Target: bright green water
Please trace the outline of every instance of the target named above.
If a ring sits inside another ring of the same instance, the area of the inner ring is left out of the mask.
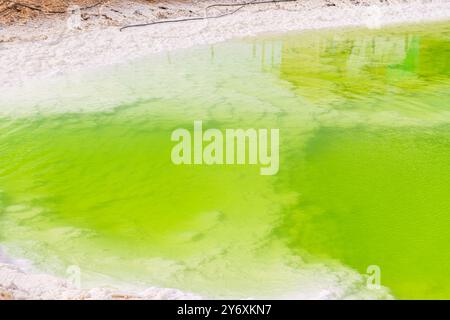
[[[29,258],[41,269],[63,275],[67,265],[80,265],[84,284],[118,282],[180,288],[209,296],[242,297],[387,297],[384,290],[368,290],[363,279],[353,269],[363,275],[370,264],[381,268],[381,282],[398,298],[450,298],[450,106],[450,24],[441,24],[374,31],[334,31],[248,40],[158,56],[90,74],[78,74],[53,83],[30,85],[31,106],[24,99],[0,118],[0,241],[14,254]],[[172,130],[182,127],[192,130],[193,120],[202,120],[206,128],[280,128],[280,170],[277,176],[260,176],[258,166],[174,166],[170,160]]]

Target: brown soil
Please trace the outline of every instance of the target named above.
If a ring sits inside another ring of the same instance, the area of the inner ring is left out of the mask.
[[[8,292],[3,290],[0,287],[0,300],[12,300],[14,299],[11,293]]]
[[[66,12],[69,6],[73,5],[77,5],[81,8],[89,7],[99,5],[108,1],[109,0],[0,0],[0,23],[7,24],[11,24],[16,22],[25,21],[39,16],[48,15],[62,14]]]

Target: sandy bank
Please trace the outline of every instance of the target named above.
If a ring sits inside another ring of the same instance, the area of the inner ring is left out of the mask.
[[[30,21],[22,25],[12,25],[0,29],[0,64],[2,68],[0,75],[0,87],[18,86],[32,79],[47,77],[83,69],[118,63],[144,56],[153,53],[224,41],[229,39],[256,35],[263,33],[276,33],[312,29],[359,26],[374,28],[390,24],[443,20],[450,19],[450,0],[421,0],[400,1],[392,0],[388,4],[373,0],[367,0],[357,5],[350,1],[303,0],[290,3],[264,4],[248,6],[231,15],[218,19],[162,24],[139,28],[132,28],[120,31],[120,27],[131,24],[187,17],[198,17],[205,16],[205,8],[217,1],[179,2],[160,2],[157,7],[146,2],[108,1],[103,5],[73,13],[61,14]],[[209,8],[206,15],[210,16],[233,11],[237,7],[226,8]]]

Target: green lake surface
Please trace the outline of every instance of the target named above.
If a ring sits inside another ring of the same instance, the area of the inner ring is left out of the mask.
[[[80,266],[83,286],[111,284],[141,287],[172,287],[209,297],[366,298],[450,298],[450,26],[449,22],[374,30],[337,30],[260,37],[156,55],[125,64],[32,84],[20,89],[23,96],[1,107],[0,130],[0,243],[12,256],[28,258],[38,270],[64,276],[68,265]],[[277,176],[261,176],[258,165],[174,165],[170,157],[172,148],[171,133],[179,127],[192,131],[194,120],[202,120],[204,128],[280,129],[280,167]],[[367,267],[379,267],[382,287],[378,289],[367,286]]]

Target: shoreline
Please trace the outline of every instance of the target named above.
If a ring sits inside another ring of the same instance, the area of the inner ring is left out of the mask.
[[[32,265],[31,261],[20,259],[13,259],[5,253],[0,244],[0,300],[62,300],[181,300],[199,300],[203,298],[190,292],[184,292],[177,289],[167,288],[149,287],[142,290],[117,288],[117,286],[105,286],[85,288],[81,288],[74,283],[69,275],[67,279],[48,274],[32,271]]]
[[[420,23],[450,20],[450,1],[423,2],[413,0],[407,3],[387,5],[359,6],[349,4],[338,6],[327,6],[325,1],[311,7],[300,8],[297,3],[270,4],[245,8],[238,13],[212,21],[186,22],[146,27],[119,31],[119,27],[126,24],[141,22],[143,17],[135,17],[135,12],[140,9],[143,16],[147,15],[143,4],[133,3],[120,4],[112,1],[103,8],[93,8],[91,14],[107,18],[88,23],[89,18],[78,27],[71,30],[67,29],[67,17],[44,18],[28,22],[23,25],[12,25],[0,29],[0,61],[3,71],[0,75],[0,88],[4,90],[20,87],[32,81],[51,78],[77,71],[90,70],[104,66],[123,63],[153,54],[270,33],[298,32],[312,30],[354,27],[377,28],[385,26],[408,23]],[[137,292],[106,288],[77,289],[66,280],[55,276],[30,272],[26,267],[28,261],[13,259],[4,253],[0,244],[0,300],[5,299],[201,299],[201,297],[174,289],[152,288]],[[186,12],[202,9],[199,4],[171,3],[170,8],[175,12],[163,19],[187,17]],[[157,9],[151,14],[157,17],[169,9]],[[204,7],[214,1],[202,1]],[[304,1],[310,4],[315,1]],[[122,16],[116,12],[122,12]]]
[[[0,88],[20,87],[31,81],[54,77],[77,71],[88,70],[110,65],[120,64],[153,54],[198,46],[223,42],[229,40],[267,34],[338,28],[359,27],[375,29],[385,26],[409,23],[420,23],[450,20],[450,2],[442,0],[419,1],[412,0],[407,3],[372,5],[376,1],[366,0],[366,5],[345,4],[329,6],[325,0],[314,1],[308,0],[297,3],[264,4],[246,7],[238,12],[218,19],[161,24],[119,31],[121,26],[146,21],[154,21],[178,19],[200,14],[203,8],[214,2],[208,0],[195,4],[170,2],[170,6],[161,6],[151,11],[156,18],[143,20],[134,16],[137,11],[144,15],[144,9],[150,6],[137,3],[123,3],[109,2],[104,6],[91,9],[104,16],[109,17],[106,24],[103,20],[75,22],[76,28],[68,27],[73,16],[58,16],[53,19],[45,18],[30,21],[22,25],[12,25],[0,30],[0,64],[4,70],[0,76]],[[120,12],[122,16],[110,16],[110,12]],[[161,19],[168,10],[174,13]]]

